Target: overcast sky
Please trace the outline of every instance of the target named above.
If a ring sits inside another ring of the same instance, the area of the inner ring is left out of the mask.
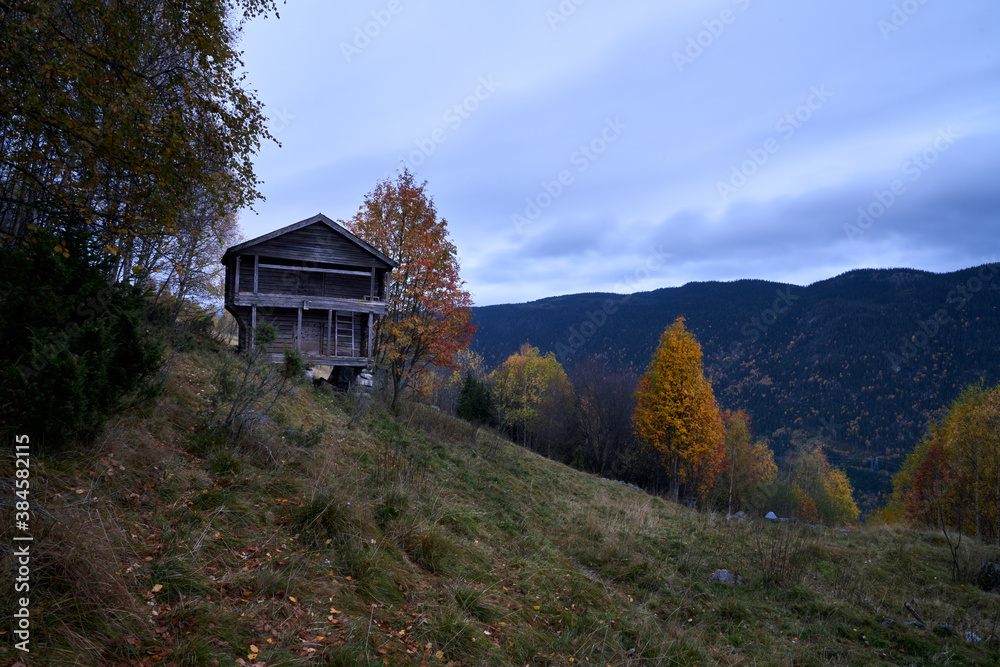
[[[242,44],[249,86],[257,90],[282,148],[265,145],[256,162],[266,200],[241,216],[245,235],[253,237],[321,212],[337,220],[352,216],[374,184],[406,164],[427,185],[459,251],[463,275],[477,305],[526,301],[561,294],[598,291],[629,293],[698,281],[760,278],[806,285],[860,267],[910,267],[941,272],[998,260],[1000,243],[1000,4],[993,0],[718,0],[640,2],[636,0],[507,0],[495,3],[415,0],[289,0],[274,17],[248,24]]]

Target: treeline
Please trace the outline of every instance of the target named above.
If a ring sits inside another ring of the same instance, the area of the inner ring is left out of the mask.
[[[777,460],[767,440],[753,435],[752,421],[746,410],[720,410],[703,369],[701,346],[680,318],[665,330],[643,375],[615,367],[604,357],[594,356],[572,366],[568,374],[554,353],[543,354],[528,343],[488,372],[481,356],[467,350],[458,357],[459,371],[440,371],[435,378],[428,376],[419,390],[434,404],[465,419],[497,428],[525,447],[585,471],[632,484],[694,506],[733,513],[740,510],[761,514],[770,511],[812,523],[841,524],[857,521],[858,513],[846,475],[828,462],[820,441],[797,435],[791,447]]]
[[[653,353],[662,330],[681,314],[702,345],[706,368],[721,406],[749,412],[759,433],[766,435],[777,453],[793,447],[794,432],[818,434],[859,458],[879,456],[895,470],[926,428],[928,414],[955,398],[964,386],[984,376],[989,383],[1000,381],[1000,268],[996,263],[945,275],[909,270],[858,270],[805,287],[749,279],[728,283],[696,283],[631,295],[587,294],[560,296],[529,303],[490,306],[473,309],[478,328],[473,347],[491,365],[499,364],[526,339],[545,353],[552,350],[571,376],[574,366],[593,356],[602,356],[613,369],[641,372]]]

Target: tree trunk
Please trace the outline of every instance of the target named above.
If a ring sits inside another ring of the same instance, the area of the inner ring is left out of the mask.
[[[732,502],[734,482],[735,472],[735,467],[734,463],[731,463],[730,468],[730,485],[729,490],[728,511],[728,515],[731,516],[732,514]]]
[[[995,500],[994,509],[997,513],[995,537],[996,543],[1000,547],[1000,470],[999,468],[995,474]]]
[[[673,495],[673,499],[675,504],[679,503],[679,490],[678,467],[678,455],[674,453],[672,460],[671,468],[672,468],[671,480]]]
[[[393,414],[397,414],[397,408],[399,396],[401,392],[403,384],[403,369],[399,368],[396,361],[394,362],[391,371],[393,387],[393,393],[390,407]],[[375,389],[374,382],[371,390],[374,395]]]
[[[980,497],[980,491],[979,487],[980,483],[980,473],[978,464],[978,460],[974,470],[974,499],[975,521],[975,535],[977,539],[982,539],[981,526]]]

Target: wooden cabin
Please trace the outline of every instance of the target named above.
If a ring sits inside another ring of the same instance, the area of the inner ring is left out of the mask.
[[[386,296],[391,272],[399,264],[324,215],[318,215],[228,248],[222,259],[225,269],[225,307],[238,322],[240,350],[248,350],[254,345],[253,331],[260,322],[269,322],[277,327],[277,341],[268,349],[272,361],[282,362],[286,346],[301,351],[308,364],[362,369],[372,361],[372,334],[376,319],[386,314]]]

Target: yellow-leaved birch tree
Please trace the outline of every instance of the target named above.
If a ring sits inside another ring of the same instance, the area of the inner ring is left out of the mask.
[[[684,484],[686,493],[693,492],[703,499],[724,462],[724,428],[712,387],[704,374],[701,348],[693,334],[686,329],[684,319],[680,317],[664,331],[647,370],[640,380],[635,396],[637,402],[633,417],[633,426],[639,439],[658,452],[671,480],[671,492],[675,502],[679,501],[680,488]]]

